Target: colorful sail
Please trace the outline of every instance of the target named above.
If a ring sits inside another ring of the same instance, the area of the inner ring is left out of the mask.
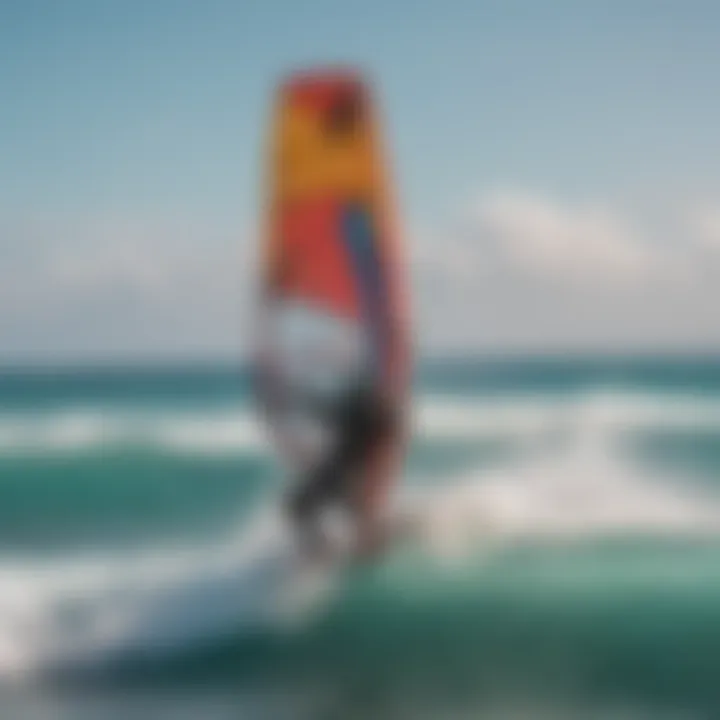
[[[262,392],[284,396],[290,384],[315,392],[337,392],[363,372],[400,408],[404,402],[408,374],[407,319],[405,312],[405,282],[400,247],[392,212],[392,200],[369,87],[352,71],[303,72],[290,78],[280,87],[272,132],[261,301],[265,315],[263,364],[269,381]],[[287,437],[296,434],[287,406],[278,403],[270,421]]]

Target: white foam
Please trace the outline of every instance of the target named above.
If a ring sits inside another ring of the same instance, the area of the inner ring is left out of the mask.
[[[148,447],[178,453],[227,454],[266,450],[267,444],[262,429],[252,416],[245,411],[165,413],[155,412],[72,409],[42,415],[8,414],[0,416],[0,455],[37,454],[70,454],[104,447],[121,446]]]
[[[57,664],[91,663],[127,652],[160,655],[262,627],[269,631],[287,628],[287,620],[303,621],[312,610],[320,610],[340,577],[329,567],[310,575],[297,563],[292,544],[277,514],[265,508],[234,536],[205,547],[71,558],[57,563],[0,562],[0,675],[20,675]],[[399,513],[413,513],[419,547],[436,557],[474,563],[478,547],[488,552],[518,542],[540,544],[622,535],[676,536],[697,538],[720,537],[720,499],[654,481],[617,459],[592,435],[565,456],[535,459],[513,466],[463,474],[426,491],[410,486],[399,498]]]
[[[549,430],[592,425],[603,430],[616,432],[643,428],[720,430],[720,397],[700,397],[643,393],[633,393],[597,390],[584,394],[562,397],[555,396],[484,398],[462,399],[446,395],[425,396],[415,412],[416,426],[419,432],[432,436],[453,437],[514,434],[527,435]]]
[[[720,432],[720,398],[595,391],[589,394],[562,398],[556,397],[479,398],[465,399],[444,395],[424,395],[413,411],[412,424],[415,435],[426,439],[464,441],[505,438],[520,440],[542,438],[556,434],[573,435],[587,426],[611,436],[639,429],[657,429]],[[140,446],[181,454],[225,455],[267,452],[269,446],[265,432],[252,411],[245,406],[221,410],[125,411],[120,409],[72,408],[37,414],[15,412],[0,414],[0,456],[24,454],[69,454],[116,446]]]
[[[474,551],[479,544],[492,547],[517,542],[570,542],[600,537],[649,535],[655,537],[720,538],[720,496],[674,480],[652,477],[630,463],[621,460],[598,437],[586,436],[583,441],[560,454],[530,458],[509,466],[464,474],[451,480],[441,488],[409,489],[399,501],[414,518],[430,550],[451,555]]]
[[[703,403],[629,399],[610,394],[562,402],[503,400],[492,405],[426,397],[420,409],[418,433],[455,438],[463,427],[481,436],[498,431],[534,433],[556,427],[571,427],[571,442],[540,450],[511,465],[469,471],[426,490],[409,486],[399,498],[399,513],[411,513],[418,521],[420,547],[434,554],[463,561],[480,547],[488,550],[518,542],[572,542],[601,536],[636,535],[720,538],[720,498],[689,487],[659,480],[617,456],[612,439],[614,431],[632,424],[694,421]],[[276,630],[290,617],[304,618],[306,611],[320,608],[338,577],[329,569],[313,576],[298,570],[286,531],[275,513],[263,509],[235,535],[205,547],[71,558],[53,564],[0,559],[0,674],[20,674],[60,662],[89,662],[124,652],[167,653],[261,626]],[[241,412],[217,413],[209,422],[207,414],[125,416],[84,413],[51,418],[38,438],[33,433],[37,419],[28,419],[17,435],[5,434],[18,419],[0,419],[0,435],[10,448],[74,448],[131,439],[189,451],[218,452],[260,446],[261,440],[249,416]],[[703,405],[712,421],[717,408],[714,400]]]
[[[0,676],[22,678],[35,671],[60,667],[85,667],[99,661],[111,661],[128,652],[162,656],[175,651],[260,627],[273,630],[284,629],[306,619],[330,597],[337,573],[331,566],[309,568],[300,561],[283,524],[273,511],[266,510],[258,514],[252,523],[236,536],[212,546],[78,557],[54,563],[3,561],[0,567]]]

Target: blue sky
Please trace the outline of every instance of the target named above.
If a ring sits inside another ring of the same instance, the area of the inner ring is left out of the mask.
[[[273,87],[283,72],[301,66],[338,61],[362,66],[376,82],[389,141],[413,269],[420,346],[429,350],[662,346],[682,348],[718,345],[720,333],[711,310],[720,273],[720,97],[715,89],[720,57],[720,5],[705,1],[626,0],[595,3],[564,0],[300,2],[128,0],[0,0],[0,359],[231,355],[241,351],[258,211],[262,145]],[[428,292],[444,283],[442,303]]]

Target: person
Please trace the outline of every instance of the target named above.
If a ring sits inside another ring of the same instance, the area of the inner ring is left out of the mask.
[[[304,473],[288,496],[286,509],[303,550],[312,555],[321,554],[328,549],[328,543],[321,526],[321,515],[326,508],[338,505],[350,514],[357,537],[357,550],[363,553],[373,549],[377,538],[373,537],[372,518],[368,517],[362,495],[363,472],[370,454],[394,432],[395,420],[390,404],[385,401],[380,392],[367,383],[357,382],[333,402],[326,403],[310,402],[330,428],[333,436],[329,448]]]

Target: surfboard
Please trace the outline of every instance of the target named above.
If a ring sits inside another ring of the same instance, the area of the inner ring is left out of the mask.
[[[371,88],[358,72],[348,69],[320,69],[293,74],[280,83],[274,107],[267,166],[256,350],[256,389],[278,451],[292,472],[299,473],[322,452],[333,430],[313,421],[292,403],[293,389],[323,395],[331,399],[362,375],[366,377],[388,398],[401,418],[405,417],[410,361],[405,264],[396,222],[393,196]],[[363,501],[370,512],[379,512],[385,505],[403,454],[405,423],[401,421],[395,434],[368,456],[361,479]]]

